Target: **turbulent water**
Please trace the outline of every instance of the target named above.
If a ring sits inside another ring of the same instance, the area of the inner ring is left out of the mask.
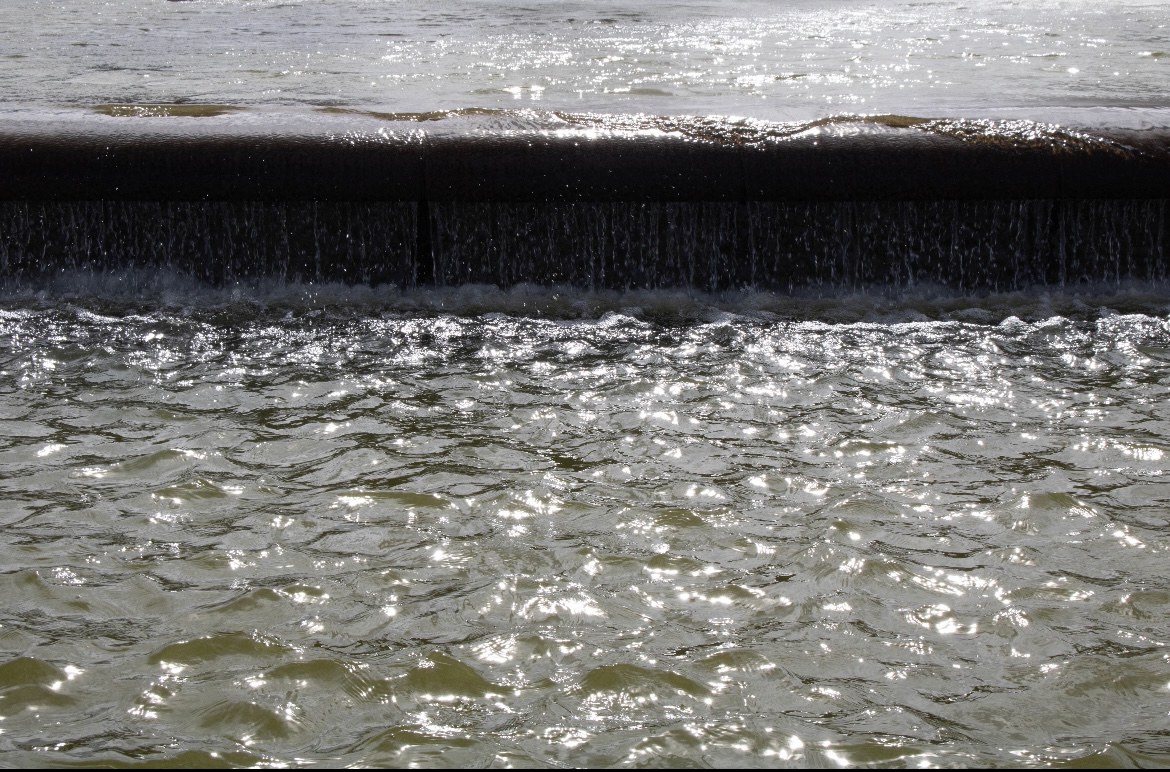
[[[258,302],[221,293],[219,302],[107,303],[8,299],[0,318],[1,523],[0,744],[7,764],[482,765],[1164,765],[1170,762],[1165,716],[1170,694],[1167,453],[1170,328],[1165,317],[1092,309],[1075,318],[1044,314],[1060,297],[957,302],[934,320],[825,324],[737,306],[667,319],[650,306],[682,307],[672,295],[632,297],[644,307],[579,319],[476,312],[468,294],[416,302],[463,303],[459,316],[378,303]],[[841,298],[835,305],[876,311],[880,302]],[[903,303],[901,319],[924,318]]]

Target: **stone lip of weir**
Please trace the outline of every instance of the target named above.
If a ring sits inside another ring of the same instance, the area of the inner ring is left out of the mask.
[[[706,140],[662,133],[521,132],[449,134],[290,135],[193,134],[12,131],[0,127],[0,201],[262,201],[669,202],[1170,199],[1170,131],[1052,134],[1021,138],[1008,135],[933,132],[911,127],[872,132],[806,132],[772,141]]]

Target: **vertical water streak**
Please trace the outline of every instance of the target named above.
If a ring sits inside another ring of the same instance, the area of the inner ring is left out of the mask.
[[[297,282],[453,286],[467,283],[568,285],[589,289],[643,289],[683,287],[712,292],[746,287],[783,292],[939,285],[962,291],[1006,291],[1036,286],[1074,286],[1090,282],[1164,281],[1166,200],[878,201],[844,202],[281,202],[174,202],[109,200],[64,202],[0,201],[0,269],[5,280],[37,280],[61,271],[120,272],[162,267],[217,286],[261,275]]]

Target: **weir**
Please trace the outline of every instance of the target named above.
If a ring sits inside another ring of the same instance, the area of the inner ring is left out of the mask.
[[[531,283],[614,289],[684,287],[710,291],[741,288],[781,291],[931,284],[967,291],[1005,291],[1034,287],[1167,279],[1166,219],[1170,187],[1170,143],[1163,134],[1138,132],[1108,137],[1054,130],[1005,131],[1002,126],[869,121],[812,126],[786,132],[681,125],[601,132],[580,125],[554,132],[355,132],[297,136],[202,131],[189,133],[61,132],[11,133],[0,138],[0,273],[6,280],[36,280],[60,271],[116,271],[156,267],[178,271],[215,285],[261,276],[304,282],[392,283],[401,287]]]

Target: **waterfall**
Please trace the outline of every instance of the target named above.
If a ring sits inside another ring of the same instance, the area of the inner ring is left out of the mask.
[[[165,133],[169,128],[113,135],[58,132],[0,136],[0,280],[35,281],[63,270],[103,273],[164,267],[216,286],[251,277],[405,287],[527,283],[599,289],[692,288],[709,292],[741,288],[785,292],[935,285],[973,292],[1125,281],[1160,282],[1167,278],[1164,226],[1170,189],[1170,140],[1160,132],[1104,138],[1048,127],[951,122],[925,124],[814,126],[794,135],[792,127],[715,132],[705,123],[597,134],[592,128],[522,133],[482,131],[428,135],[419,132],[306,136]]]
[[[911,287],[922,282],[967,291],[1008,291],[1043,285],[1060,286],[1129,280],[1160,282],[1166,279],[1165,223],[1168,199],[1117,200],[722,202],[429,202],[348,202],[0,201],[0,275],[8,279],[35,280],[63,270],[105,272],[156,267],[184,273],[215,286],[250,277],[279,277],[290,281],[442,286],[475,283],[509,286],[520,283],[570,285],[588,289],[692,288],[707,291],[743,288],[782,291],[822,288],[852,290],[873,286]]]

